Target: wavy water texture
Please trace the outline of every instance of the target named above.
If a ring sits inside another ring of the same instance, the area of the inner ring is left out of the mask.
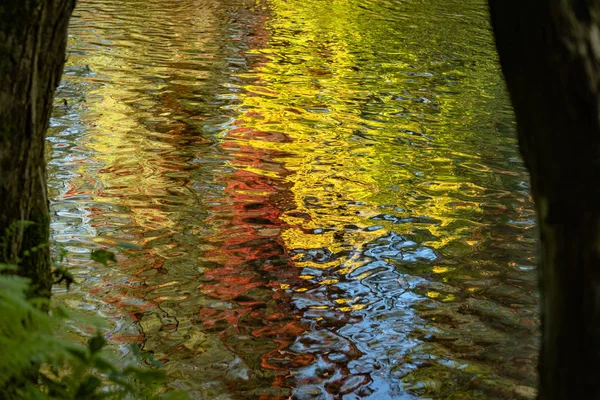
[[[169,384],[199,399],[456,399],[533,399],[538,330],[533,213],[526,172],[518,157],[513,118],[499,71],[483,0],[260,0],[178,0],[81,0],[71,23],[68,61],[51,124],[49,159],[54,241],[68,251],[68,263],[79,279],[74,290],[56,293],[57,298],[73,307],[106,315],[111,322],[112,343],[137,343],[143,353],[163,362],[172,376]],[[113,248],[120,240],[139,244],[143,250],[122,250],[114,267],[90,263],[89,252],[98,246]]]

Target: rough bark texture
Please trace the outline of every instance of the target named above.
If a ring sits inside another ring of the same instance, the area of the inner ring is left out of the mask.
[[[516,114],[520,147],[530,173],[541,236],[541,256],[539,272],[541,297],[542,341],[539,364],[539,399],[600,399],[600,272],[600,108],[600,2],[588,0],[489,0],[493,26],[501,63]]]
[[[4,245],[0,249],[0,263],[10,263],[22,257],[21,273],[33,279],[37,294],[48,295],[51,285],[48,247],[27,256],[22,255],[24,251],[49,242],[49,220],[44,153],[44,138],[51,110],[53,94],[60,79],[64,62],[68,22],[76,0],[0,0],[0,237],[4,237]],[[31,221],[36,224],[27,228],[13,224],[19,221]],[[12,223],[15,228],[13,233],[5,234]]]

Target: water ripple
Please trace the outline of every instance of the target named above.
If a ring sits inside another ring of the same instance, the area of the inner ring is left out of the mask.
[[[48,140],[53,240],[67,250],[69,266],[79,280],[73,291],[58,290],[56,298],[73,307],[105,315],[111,322],[110,339],[116,347],[136,342],[143,353],[163,362],[170,374],[169,385],[200,399],[296,399],[534,398],[538,322],[532,209],[527,176],[518,156],[513,119],[495,57],[484,1],[441,1],[205,0],[168,3],[152,0],[80,0],[71,24],[68,63],[58,92]],[[88,253],[98,246],[112,248],[120,241],[134,242],[144,249],[121,249],[114,267],[91,264]]]

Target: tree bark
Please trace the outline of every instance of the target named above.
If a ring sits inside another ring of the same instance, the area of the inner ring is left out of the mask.
[[[600,28],[600,2],[588,0],[489,0],[492,22],[501,64],[516,115],[520,148],[531,175],[532,194],[535,201],[540,235],[541,253],[539,269],[542,327],[542,341],[539,363],[539,399],[600,399],[600,379],[598,372],[600,361],[600,181]]]
[[[3,240],[0,249],[0,263],[13,263],[20,259],[20,274],[31,278],[36,295],[49,296],[51,284],[50,265],[48,244],[49,236],[49,219],[44,152],[45,134],[48,127],[54,92],[59,82],[64,64],[68,22],[76,0],[1,0],[0,5],[0,235]],[[27,227],[18,221],[32,221],[35,225]],[[41,247],[41,249],[26,256],[26,251]]]

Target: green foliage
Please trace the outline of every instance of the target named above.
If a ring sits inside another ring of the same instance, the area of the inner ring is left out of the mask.
[[[161,369],[144,369],[131,366],[119,367],[107,357],[105,348],[107,343],[100,330],[89,340],[86,346],[70,342],[56,336],[54,332],[57,327],[66,323],[90,323],[90,318],[72,312],[60,306],[53,306],[47,298],[28,298],[30,281],[15,274],[19,266],[0,264],[0,357],[0,399],[7,400],[19,399],[46,400],[56,399],[65,400],[126,399],[186,399],[186,395],[179,393],[165,393],[161,386],[166,374]],[[74,278],[66,269],[58,267],[53,272],[57,282],[65,282],[68,286]],[[115,261],[115,254],[102,250],[94,252],[93,259],[99,262]],[[102,323],[97,319],[92,321],[97,330]],[[131,354],[140,354],[136,345]],[[63,253],[58,260],[65,259]]]
[[[18,235],[20,231],[24,230],[28,227],[35,225],[35,223],[31,221],[24,221],[18,220],[12,222],[5,231],[3,236],[0,241],[0,260],[5,260],[13,264],[17,264],[22,260],[15,255],[11,253],[10,244],[10,238],[14,237]],[[41,244],[33,249],[28,250],[26,255],[30,255],[31,252],[36,252],[40,248],[45,246],[45,244]]]

